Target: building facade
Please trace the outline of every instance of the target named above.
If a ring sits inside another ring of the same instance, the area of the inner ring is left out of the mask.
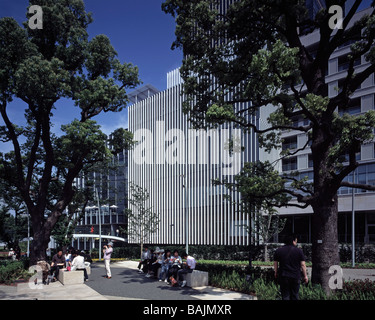
[[[226,199],[226,195],[230,195],[232,200],[239,201],[239,194],[230,194],[224,186],[213,185],[213,180],[233,179],[234,175],[239,172],[244,162],[259,160],[259,149],[257,137],[254,133],[245,134],[230,127],[221,127],[216,130],[195,130],[191,128],[187,117],[182,110],[183,96],[181,95],[182,82],[177,69],[167,74],[168,84],[167,89],[137,102],[129,107],[129,130],[135,134],[135,140],[140,143],[129,154],[129,181],[145,188],[150,194],[150,207],[160,216],[160,222],[155,228],[155,232],[150,234],[149,243],[170,244],[215,245],[249,245],[249,236],[244,226],[249,226],[249,217]],[[244,152],[235,151],[231,154],[228,149],[229,139],[247,147]],[[249,120],[258,125],[260,114]],[[129,236],[129,242],[135,241]]]
[[[357,243],[375,243],[375,192],[355,188],[354,192],[355,228],[355,238]],[[279,237],[275,237],[274,241],[281,241],[286,233],[293,232],[297,234],[301,242],[311,242],[311,220],[312,208],[302,209],[291,207],[279,209],[279,213],[288,219],[285,228]],[[331,55],[327,68],[326,79],[329,98],[333,97],[337,94],[343,80],[346,76],[349,65],[348,58],[351,42],[339,48]],[[373,73],[353,95],[351,104],[348,109],[337,108],[339,114],[348,113],[352,115],[358,115],[374,109],[375,80]],[[339,190],[339,214],[338,225],[339,241],[344,243],[351,242],[352,233],[352,188],[342,187]],[[364,184],[375,185],[375,163],[374,142],[362,145],[356,156],[359,165],[354,174],[354,182]],[[301,178],[307,176],[311,183],[313,178],[311,150],[307,148],[293,156],[282,160],[279,167],[280,173],[286,173],[298,170]],[[283,149],[297,150],[305,145],[308,139],[306,134],[302,134],[298,131],[286,131],[281,134],[284,140]],[[301,37],[302,43],[313,53],[316,49],[320,36],[317,30]],[[355,68],[359,73],[370,65],[363,57],[354,62]],[[303,118],[295,118],[294,126],[306,125]],[[370,10],[364,10],[357,13],[354,20],[359,19]],[[353,172],[343,180],[353,182]]]
[[[77,212],[73,218],[81,216],[81,220],[79,221],[75,230],[76,236],[72,244],[73,248],[88,250],[94,247],[99,248],[99,230],[101,229],[101,236],[111,237],[126,238],[127,223],[126,214],[126,210],[128,207],[127,199],[128,185],[128,151],[124,150],[113,157],[110,165],[100,170],[94,171],[83,177],[83,175],[76,179],[76,186],[82,189],[89,184],[95,195],[94,201],[90,202],[86,208],[84,213]],[[81,237],[81,235],[97,235],[95,238]],[[99,195],[99,206],[97,199],[96,195]],[[100,204],[100,211],[98,210]]]

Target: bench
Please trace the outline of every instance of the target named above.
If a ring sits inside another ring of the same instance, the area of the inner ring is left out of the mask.
[[[83,270],[70,271],[62,270],[64,269],[60,270],[58,277],[58,280],[64,285],[83,284],[84,282],[84,274]]]
[[[208,286],[208,272],[205,271],[195,270],[191,273],[186,274],[186,286],[193,288],[197,287],[201,287]]]

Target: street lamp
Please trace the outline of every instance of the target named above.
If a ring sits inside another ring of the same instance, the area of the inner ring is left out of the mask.
[[[355,189],[353,186],[352,191],[352,267],[355,267]],[[357,170],[354,170],[353,173],[353,184],[355,184],[355,171]]]
[[[95,187],[97,200],[98,207],[99,225],[99,261],[101,261],[102,253],[101,255],[101,250],[102,244],[101,246],[102,241],[101,232],[101,214],[100,205],[98,189],[96,188]]]
[[[186,254],[188,254],[189,245],[188,244],[188,222],[189,224],[188,218],[187,207],[186,196],[187,192],[185,176],[183,173],[180,177],[182,177],[183,181],[184,197],[184,206],[185,224],[185,236],[186,250]]]

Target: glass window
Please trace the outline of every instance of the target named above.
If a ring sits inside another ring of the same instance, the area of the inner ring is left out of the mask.
[[[368,179],[367,183],[370,185],[375,185],[375,173],[368,173]]]
[[[297,136],[293,136],[293,137],[284,138],[283,140],[284,140],[282,144],[282,150],[292,149],[296,149],[297,147]]]
[[[345,55],[338,58],[338,72],[348,70],[349,66],[350,60],[348,56],[349,55]],[[361,64],[361,60],[362,59],[358,58],[354,61],[354,67],[359,65]]]
[[[287,171],[296,170],[297,168],[297,157],[292,157],[294,158],[283,159],[282,162],[282,169],[283,171]]]
[[[309,168],[313,168],[313,158],[311,154],[309,154],[308,157],[308,166]]]
[[[339,114],[342,115],[345,113],[347,113],[350,115],[361,113],[361,98],[356,98],[350,100],[347,106],[339,106]]]

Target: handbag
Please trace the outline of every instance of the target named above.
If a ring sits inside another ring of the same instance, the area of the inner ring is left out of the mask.
[[[172,276],[171,275],[170,280],[172,287],[178,286],[177,285],[178,283],[176,279]]]

